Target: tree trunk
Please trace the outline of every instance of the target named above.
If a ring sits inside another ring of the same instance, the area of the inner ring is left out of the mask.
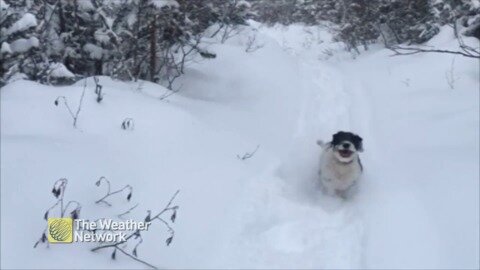
[[[157,40],[156,35],[157,29],[156,22],[156,18],[155,15],[151,24],[150,35],[150,81],[155,82],[156,60],[156,42]]]
[[[103,59],[98,59],[100,60],[95,60],[95,74],[98,75],[103,75]]]
[[[62,33],[66,32],[65,21],[63,10],[63,6],[61,1],[58,2],[59,14],[60,33]]]

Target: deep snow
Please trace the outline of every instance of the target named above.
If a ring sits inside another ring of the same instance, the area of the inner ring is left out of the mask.
[[[158,267],[173,268],[479,268],[479,66],[475,60],[455,56],[453,73],[456,79],[453,90],[447,84],[446,73],[450,71],[453,55],[433,54],[392,57],[390,51],[375,46],[354,59],[321,28],[297,26],[271,28],[252,23],[252,28],[221,45],[211,39],[208,49],[218,54],[216,59],[194,61],[176,85],[181,91],[165,100],[158,99],[167,90],[149,82],[125,83],[101,77],[105,97],[100,105],[95,102],[93,79],[87,79],[87,90],[77,129],[73,128],[65,107],[52,105],[55,98],[62,94],[76,107],[85,81],[66,87],[51,87],[20,80],[1,88],[1,268],[143,268],[140,264],[120,255],[112,262],[109,252],[91,253],[87,244],[79,244],[32,248],[44,227],[43,212],[54,202],[49,190],[54,181],[64,176],[70,180],[65,197],[83,202],[82,217],[91,219],[117,214],[140,202],[130,217],[141,221],[149,210],[161,209],[177,188],[181,190],[176,202],[180,207],[175,227],[176,235],[171,247],[165,247],[166,230],[157,224],[139,249],[139,256]],[[366,169],[358,195],[347,201],[326,197],[319,192],[316,180],[319,151],[316,139],[327,140],[338,129],[349,129],[364,137],[365,151],[361,156]],[[100,176],[106,176],[116,188],[130,183],[134,189],[132,203],[118,198],[112,208],[95,205],[94,201],[103,195],[103,190],[93,185]],[[446,28],[429,43],[437,47],[456,48],[453,32]],[[244,52],[248,36],[255,34],[264,47],[251,53]],[[127,116],[135,120],[135,130],[123,131],[120,125]],[[236,157],[254,149],[260,147],[252,158],[242,161]]]

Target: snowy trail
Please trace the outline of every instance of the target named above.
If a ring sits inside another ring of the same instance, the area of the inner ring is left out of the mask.
[[[340,129],[349,129],[352,112],[350,107],[352,98],[346,91],[339,72],[317,62],[301,61],[300,66],[302,97],[301,108],[291,148],[286,156],[280,159],[279,163],[267,168],[264,173],[249,180],[247,190],[248,201],[242,212],[244,227],[240,226],[241,243],[233,249],[248,253],[244,254],[235,254],[235,256],[245,257],[245,263],[242,267],[255,268],[363,268],[364,223],[361,211],[356,204],[355,199],[348,201],[323,196],[319,191],[317,173],[319,149],[315,142],[318,138],[329,139],[332,133]]]
[[[251,179],[245,197],[249,198],[241,218],[239,245],[233,249],[240,250],[238,257],[246,257],[244,267],[303,268],[428,268],[470,266],[477,264],[478,242],[466,239],[457,229],[463,227],[478,240],[478,130],[474,130],[478,122],[478,92],[469,92],[478,88],[478,79],[465,77],[459,91],[451,92],[441,80],[450,57],[444,57],[441,63],[431,70],[431,77],[414,70],[439,60],[435,55],[425,56],[429,60],[413,58],[389,58],[387,49],[365,54],[357,61],[321,62],[289,49],[297,57],[302,90],[290,93],[301,96],[299,115],[289,151],[260,175]],[[319,191],[316,172],[319,150],[314,143],[318,139],[328,139],[337,130],[349,130],[360,134],[364,139],[365,153],[360,154],[366,170],[362,178],[359,194],[349,202],[323,196]],[[450,134],[438,135],[449,129],[465,131],[467,141],[459,142]],[[442,150],[444,145],[463,148],[470,158],[466,159],[453,152]],[[466,75],[475,69],[474,62],[462,59]],[[452,243],[462,246],[467,252],[461,253]],[[450,183],[451,179],[458,179],[453,190]],[[432,111],[425,111],[425,104],[430,104]],[[455,218],[447,221],[443,218],[445,214]],[[444,117],[452,113],[455,117]]]
[[[331,66],[342,71],[345,88],[352,97],[351,110],[351,128],[363,136],[366,152],[361,156],[366,169],[363,179],[363,190],[358,197],[359,207],[363,210],[365,225],[365,265],[370,268],[417,268],[470,267],[479,263],[475,261],[478,254],[478,228],[479,209],[478,156],[478,78],[463,76],[463,82],[452,92],[444,80],[445,68],[452,57],[447,56],[425,55],[420,58],[408,57],[390,58],[387,50],[368,53],[357,61],[338,63]],[[452,44],[448,30],[431,41],[433,46],[444,47]],[[466,59],[456,59],[462,63],[457,74],[469,74],[469,70],[479,70],[475,63]],[[474,237],[465,240],[465,233],[458,233],[457,228],[462,228]],[[454,131],[462,131],[465,141],[458,141]],[[428,74],[420,71],[424,65],[430,69]],[[426,63],[437,63],[433,68]],[[463,154],[453,149],[462,149]]]

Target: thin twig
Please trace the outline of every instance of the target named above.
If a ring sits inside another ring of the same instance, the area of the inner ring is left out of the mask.
[[[243,156],[237,155],[237,158],[241,160],[245,160],[250,158],[254,156],[254,155],[257,151],[259,149],[260,145],[257,145],[257,146],[254,151],[250,152],[246,152]]]
[[[111,184],[109,180],[105,177],[103,176],[99,178],[99,179],[96,183],[97,186],[100,186],[102,182],[106,182],[107,186],[107,192],[103,197],[96,201],[94,202],[98,204],[100,203],[104,203],[109,206],[111,206],[111,204],[105,200],[107,198],[111,196],[119,193],[124,191],[125,189],[129,189],[130,192],[128,196],[127,194],[127,200],[129,200],[133,189],[130,185],[127,185],[121,189],[111,192]]]
[[[132,212],[131,211],[137,207],[138,207],[139,203],[136,204],[136,205],[130,208],[126,211],[118,215],[117,216],[117,217],[122,218],[123,216],[128,214]]]
[[[160,100],[164,100],[173,95],[179,92],[181,89],[183,85],[181,85],[181,86],[174,90],[167,89],[162,96],[159,97]]]
[[[150,264],[145,261],[138,258],[132,255],[125,251],[121,248],[117,246],[115,246],[115,249],[118,250],[124,254],[132,259],[145,265],[153,269],[158,269],[157,267]]]
[[[83,101],[85,94],[87,84],[85,79],[84,83],[84,87],[82,92],[76,113],[73,113],[73,111],[70,106],[69,107],[68,101],[65,96],[58,96],[54,103],[57,107],[58,106],[59,100],[62,99],[69,113],[73,120],[73,125],[75,129],[77,126],[77,121],[82,107]]]
[[[165,207],[164,209],[155,216],[152,219],[152,220],[159,217],[161,215],[165,212],[171,210],[177,210],[178,208],[178,206],[175,206],[171,207],[171,205],[173,201],[176,197],[179,194],[180,190],[177,190]]]
[[[454,66],[455,58],[454,56],[451,62],[450,70],[449,70],[445,72],[445,76],[447,81],[447,83],[451,89],[454,89],[455,83],[457,79],[457,78],[454,73]]]
[[[84,85],[84,86],[80,100],[74,120],[74,127],[76,127],[76,125],[80,111],[81,111],[83,101],[85,94],[87,84],[87,80],[85,78]]]

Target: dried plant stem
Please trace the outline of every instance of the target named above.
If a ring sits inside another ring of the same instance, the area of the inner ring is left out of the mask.
[[[129,185],[127,185],[121,189],[112,192],[111,189],[111,184],[109,180],[105,177],[103,176],[99,178],[99,179],[96,183],[97,186],[100,186],[101,183],[104,182],[107,184],[107,192],[103,197],[96,201],[94,202],[98,204],[101,203],[103,203],[109,206],[111,206],[111,205],[108,201],[104,200],[111,196],[122,192],[127,189],[128,189],[130,193],[129,194],[127,197],[127,200],[130,200],[130,198],[133,188]]]
[[[77,128],[77,124],[78,118],[82,108],[83,100],[85,95],[86,87],[87,84],[85,79],[84,87],[82,92],[78,106],[78,107],[75,113],[73,111],[71,107],[69,106],[67,98],[64,96],[58,96],[54,103],[57,107],[60,99],[61,100],[62,100],[69,113],[73,120],[73,127],[76,128]]]
[[[118,250],[127,256],[145,265],[154,269],[158,269],[156,267],[138,258],[136,249],[142,242],[143,244],[143,239],[141,235],[141,231],[138,229],[125,237],[125,240],[115,243],[104,245],[99,246],[90,250],[93,252],[103,249],[109,248],[113,248],[114,252]],[[170,244],[174,236],[175,232],[168,222],[160,216],[168,211],[173,211],[173,214],[171,218],[172,222],[174,222],[178,206],[172,206],[174,200],[180,191],[178,189],[171,198],[163,209],[158,213],[155,216],[151,217],[151,211],[148,211],[148,214],[145,220],[147,222],[158,220],[165,225],[167,229],[171,236],[166,240],[167,245]],[[130,241],[132,239],[139,239],[139,240],[134,247],[132,253],[127,252],[122,248],[120,246]],[[112,258],[114,258],[114,254],[112,254]],[[128,212],[136,206],[127,211]]]

